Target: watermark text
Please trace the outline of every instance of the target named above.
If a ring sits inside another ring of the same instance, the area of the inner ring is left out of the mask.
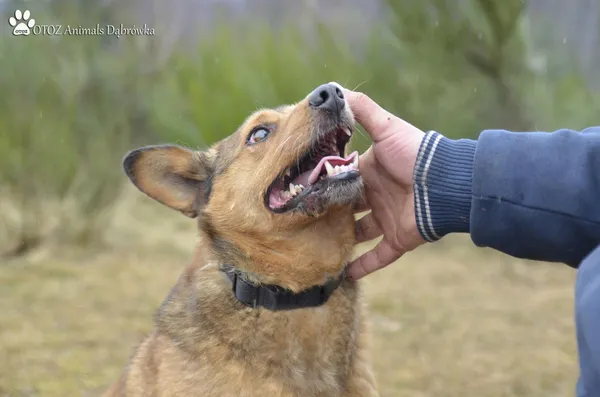
[[[43,24],[37,23],[35,19],[31,18],[31,12],[28,10],[22,11],[16,10],[13,17],[12,15],[8,21],[13,30],[13,36],[27,36],[31,35],[44,36],[112,36],[118,38],[126,36],[155,36],[155,29],[145,24],[141,25],[107,24],[97,24],[93,27],[77,25],[79,26],[58,24]]]

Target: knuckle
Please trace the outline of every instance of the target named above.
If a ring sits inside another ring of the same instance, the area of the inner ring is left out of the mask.
[[[398,233],[394,233],[393,237],[389,240],[389,243],[390,247],[395,254],[399,254],[403,252],[404,252],[405,249],[404,244],[401,239],[398,235]]]
[[[355,96],[356,100],[361,102],[370,100],[370,99],[367,95],[362,92],[355,92]]]

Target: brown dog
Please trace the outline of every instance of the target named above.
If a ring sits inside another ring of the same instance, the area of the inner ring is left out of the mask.
[[[148,146],[129,152],[124,159],[125,172],[137,188],[155,200],[198,220],[200,238],[196,255],[158,311],[155,329],[137,349],[124,373],[105,396],[296,397],[326,396],[365,397],[379,396],[367,355],[362,301],[356,283],[345,278],[345,266],[351,256],[355,240],[353,205],[362,196],[362,181],[358,172],[358,153],[345,157],[346,146],[354,129],[354,119],[339,85],[331,83],[320,86],[298,104],[271,110],[261,110],[250,116],[235,133],[203,153],[176,146]]]

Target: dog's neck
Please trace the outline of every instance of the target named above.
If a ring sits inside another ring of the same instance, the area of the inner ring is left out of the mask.
[[[219,267],[228,277],[231,283],[231,290],[236,299],[247,306],[254,308],[260,307],[274,311],[299,309],[313,307],[318,307],[326,303],[335,290],[339,287],[345,278],[347,273],[347,267],[345,266],[338,276],[330,279],[323,284],[313,286],[298,292],[295,292],[277,285],[267,285],[250,281],[248,275],[244,272],[239,270],[232,264],[226,264]]]
[[[243,272],[246,280],[256,284],[276,285],[294,292],[298,292],[317,285],[322,285],[331,279],[339,276],[350,259],[354,248],[355,237],[354,233],[354,218],[350,210],[330,211],[313,223],[291,230],[260,230],[260,225],[253,229],[246,229],[241,225],[235,226],[218,219],[201,225],[201,244],[210,250],[217,261],[222,264],[233,264],[237,270]]]

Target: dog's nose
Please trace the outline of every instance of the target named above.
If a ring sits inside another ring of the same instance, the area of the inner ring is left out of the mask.
[[[337,84],[327,83],[316,88],[309,96],[308,100],[311,107],[332,111],[341,111],[345,105],[345,101],[343,93],[341,89]]]

